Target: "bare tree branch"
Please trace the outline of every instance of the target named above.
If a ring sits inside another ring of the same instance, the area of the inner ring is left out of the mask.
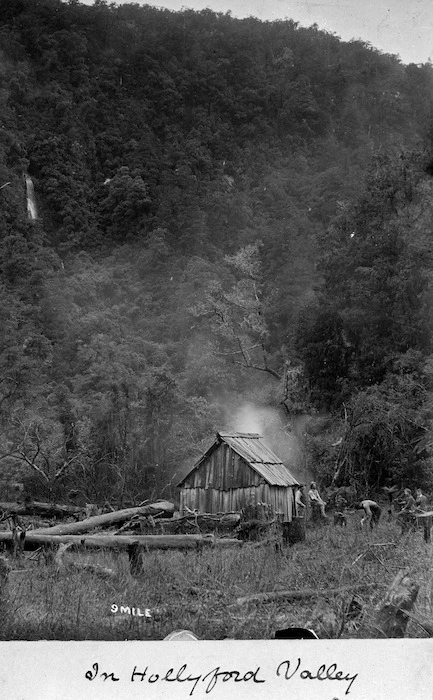
[[[39,467],[27,457],[25,453],[21,452],[19,452],[21,459],[26,462],[26,463],[40,474],[45,479],[48,484],[50,480],[48,475]]]

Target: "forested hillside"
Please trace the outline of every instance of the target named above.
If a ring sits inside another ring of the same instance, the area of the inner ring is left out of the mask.
[[[355,480],[367,492],[398,479],[433,486],[430,446],[431,397],[432,162],[430,144],[433,68],[408,65],[359,41],[343,42],[336,36],[289,21],[265,22],[206,11],[175,13],[146,6],[50,0],[2,0],[0,7],[0,292],[1,298],[0,403],[2,479],[24,480],[31,494],[65,498],[71,489],[82,491],[91,503],[116,499],[121,503],[169,492],[217,429],[231,429],[243,402],[280,411],[294,431],[302,422],[308,468],[326,484]],[[38,218],[28,218],[25,177],[32,178]]]

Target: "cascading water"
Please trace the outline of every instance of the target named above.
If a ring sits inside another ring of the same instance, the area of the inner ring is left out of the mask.
[[[33,182],[30,176],[26,175],[25,178],[26,186],[27,204],[27,208],[28,218],[33,221],[38,218],[37,213],[36,203],[34,191],[34,187]]]

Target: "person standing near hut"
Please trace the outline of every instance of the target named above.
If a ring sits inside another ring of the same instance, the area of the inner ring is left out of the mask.
[[[321,498],[319,493],[315,482],[311,482],[310,489],[308,493],[309,499],[310,504],[314,511],[314,508],[319,508],[322,517],[327,518],[325,511],[326,502]]]
[[[304,502],[303,501],[303,489],[305,485],[304,484],[300,484],[296,491],[295,497],[296,511],[296,515],[299,519],[299,517],[304,517],[304,514],[306,506]]]

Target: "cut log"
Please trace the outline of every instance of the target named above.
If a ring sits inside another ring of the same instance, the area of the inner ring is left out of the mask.
[[[51,503],[33,501],[26,503],[18,503],[0,502],[0,508],[5,514],[25,516],[33,516],[58,517],[58,518],[67,517],[75,515],[84,514],[84,509],[76,506],[66,505],[62,505]]]
[[[45,531],[34,530],[26,533],[25,548],[30,549],[42,545],[55,545],[71,543],[76,545],[97,548],[122,549],[127,550],[130,545],[136,544],[146,549],[200,549],[205,546],[224,547],[242,546],[242,541],[235,539],[224,538],[218,539],[200,535],[136,535],[132,536],[112,535],[52,535]],[[12,542],[12,532],[0,532],[0,542]]]
[[[400,570],[394,579],[384,599],[377,609],[375,628],[375,637],[396,638],[404,637],[409,618],[407,613],[411,611],[417,597],[419,589],[419,585],[409,577],[408,571]]]
[[[175,506],[170,502],[166,501],[162,501],[156,503],[138,507],[125,509],[91,517],[78,522],[57,525],[49,528],[42,528],[34,531],[35,533],[55,535],[69,535],[85,533],[100,527],[108,527],[116,523],[123,522],[129,520],[135,515],[154,515],[160,513],[169,514],[174,512]]]
[[[241,597],[236,600],[236,605],[241,605],[252,602],[266,602],[281,599],[301,600],[317,596],[318,597],[322,596],[327,597],[331,595],[336,595],[349,592],[354,592],[368,588],[372,588],[377,585],[373,583],[365,583],[361,584],[344,586],[332,589],[321,590],[317,589],[304,589],[296,590],[276,591],[259,593]]]

